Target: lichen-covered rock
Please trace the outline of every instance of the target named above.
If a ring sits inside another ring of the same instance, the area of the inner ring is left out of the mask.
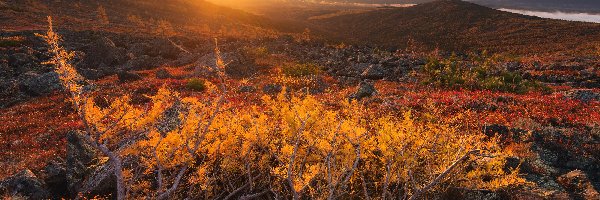
[[[263,85],[262,91],[266,94],[276,94],[281,92],[283,88],[281,85],[275,84],[268,84],[264,86]]]
[[[34,173],[27,169],[26,169],[0,182],[0,196],[10,196],[17,195],[25,197],[28,199],[46,199],[50,197],[50,193],[46,189],[43,180],[39,179]]]
[[[49,190],[53,195],[55,197],[65,197],[69,193],[68,188],[67,171],[65,166],[62,162],[52,161],[45,167],[44,172],[45,172],[44,181],[46,183]]]
[[[572,90],[564,92],[563,91],[563,95],[567,98],[578,100],[584,102],[596,101],[600,101],[600,93],[590,89],[574,89],[576,90]]]
[[[138,74],[134,73],[125,71],[120,71],[122,72],[117,73],[118,78],[121,83],[131,82],[140,80],[143,78]]]
[[[561,176],[557,179],[559,183],[577,199],[600,199],[600,193],[595,189],[587,175],[583,171],[575,170]]]
[[[256,87],[252,86],[241,86],[238,90],[238,92],[243,93],[252,93],[256,91]]]
[[[67,133],[67,144],[66,167],[66,176],[68,185],[68,189],[72,194],[76,194],[77,192],[81,190],[81,184],[90,173],[89,166],[93,164],[93,161],[96,157],[96,153],[92,146],[89,145],[84,138],[83,132],[79,131],[71,131]]]
[[[164,69],[160,69],[155,72],[155,74],[156,78],[161,79],[166,79],[173,78],[173,75],[170,74],[168,70]]]
[[[56,72],[50,72],[43,74],[39,75],[34,73],[30,73],[26,74],[24,79],[21,83],[22,90],[27,94],[34,96],[38,96],[50,93],[63,87],[60,81],[59,76]]]
[[[374,86],[373,84],[364,81],[360,83],[357,90],[354,94],[350,95],[349,99],[352,100],[360,100],[367,97],[370,97],[377,93],[377,91]]]
[[[86,55],[83,62],[84,66],[91,68],[112,68],[116,66],[124,64],[127,60],[126,51],[124,48],[117,47],[113,41],[106,37],[102,37],[87,47],[85,51]]]

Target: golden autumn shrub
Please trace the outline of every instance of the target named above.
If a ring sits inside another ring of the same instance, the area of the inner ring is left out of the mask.
[[[230,105],[225,99],[228,90],[223,72],[226,67],[217,46],[215,50],[217,57],[216,70],[221,79],[212,84],[220,87],[207,87],[206,98],[183,97],[178,93],[163,87],[152,97],[151,103],[143,107],[131,105],[127,96],[117,98],[106,108],[98,107],[79,83],[81,79],[70,62],[72,54],[59,47],[60,36],[54,33],[50,21],[50,29],[44,37],[49,44],[53,57],[49,63],[54,64],[84,125],[87,141],[107,157],[117,179],[117,190],[115,196],[119,199],[132,198],[213,198],[218,197],[233,198],[252,197],[264,195],[276,198],[306,198],[323,199],[380,197],[384,199],[404,197],[420,198],[441,193],[445,187],[455,186],[493,190],[523,183],[516,171],[503,171],[505,159],[509,154],[501,149],[494,138],[487,138],[479,133],[460,132],[457,126],[427,121],[415,121],[409,111],[399,117],[392,114],[373,115],[373,111],[355,102],[342,101],[339,107],[326,106],[313,96],[300,96],[283,92],[275,97],[264,96],[258,105],[241,107]]]

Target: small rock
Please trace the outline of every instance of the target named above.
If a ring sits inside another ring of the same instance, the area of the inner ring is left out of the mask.
[[[238,92],[243,93],[252,93],[256,91],[256,87],[252,86],[241,86],[238,90]]]
[[[349,99],[351,100],[355,100],[354,99],[361,101],[360,100],[367,97],[370,97],[377,93],[377,91],[373,85],[373,84],[364,81],[359,84],[357,92],[351,95],[350,95]]]
[[[170,42],[166,40],[153,40],[151,44],[151,48],[148,52],[148,55],[155,56],[160,56],[167,59],[173,60],[177,59],[182,51]]]
[[[147,43],[136,43],[129,46],[128,52],[136,56],[148,55],[148,51],[149,53],[151,49],[151,46]]]
[[[43,187],[45,186],[44,182],[37,177],[30,170],[26,169],[0,182],[0,196],[17,195],[23,196],[29,199],[47,199],[51,194]]]
[[[160,69],[158,70],[157,70],[155,74],[156,78],[161,79],[166,79],[173,78],[173,77],[169,72],[168,70],[164,69]]]
[[[64,164],[55,161],[51,161],[45,168],[45,175],[44,180],[53,196],[60,197],[64,197],[68,192],[68,187],[67,172]]]
[[[496,192],[488,190],[471,190],[464,188],[449,188],[445,193],[443,198],[441,199],[452,199],[475,200],[497,200],[506,199],[508,198],[508,194],[500,192]]]
[[[105,72],[95,69],[89,69],[85,68],[87,69],[82,69],[78,70],[79,72],[84,78],[92,80],[97,80],[101,78],[107,74]]]
[[[572,90],[565,92],[563,92],[563,95],[567,98],[579,100],[583,102],[598,101],[600,101],[600,93],[598,92],[596,92],[590,89],[574,89],[576,90]]]
[[[116,178],[114,175],[112,166],[109,161],[101,165],[93,167],[85,180],[81,185],[81,189],[79,192],[83,193],[90,197],[97,196],[109,196],[116,193]]]
[[[15,53],[11,55],[10,56],[8,60],[9,65],[14,66],[12,67],[17,67],[26,65],[32,62],[35,62],[35,60],[33,56],[23,53]]]
[[[157,57],[152,57],[147,55],[144,55],[137,57],[130,60],[125,64],[126,69],[134,70],[138,70],[153,69],[161,66],[164,62],[163,58]]]
[[[184,111],[185,107],[184,106],[180,101],[176,101],[173,105],[165,110],[157,120],[156,124],[155,125],[156,130],[164,137],[170,132],[174,130],[181,125],[182,121],[182,119],[180,119],[180,114]]]
[[[113,67],[116,65],[120,65],[125,63],[127,58],[126,54],[126,50],[123,48],[117,47],[113,41],[106,37],[102,37],[87,47],[85,51],[86,55],[84,59],[84,65],[93,68],[98,68]]]
[[[376,80],[384,78],[386,74],[381,64],[371,64],[365,69],[361,75],[364,78],[369,79]]]
[[[118,78],[121,83],[137,81],[142,79],[142,77],[138,74],[125,71],[120,71],[122,72],[117,73]]]
[[[583,171],[575,170],[561,176],[557,179],[560,184],[577,198],[580,199],[600,199],[600,193],[596,190],[587,176]]]
[[[24,92],[30,95],[34,96],[38,96],[50,93],[56,90],[63,89],[60,81],[59,76],[56,72],[49,72],[44,74],[40,75],[33,73],[29,73],[26,75],[27,77],[21,84],[22,89],[23,87]]]
[[[276,94],[281,92],[283,88],[281,85],[275,84],[266,84],[262,89],[263,92],[267,94]]]
[[[90,174],[89,167],[92,163],[93,159],[96,158],[96,153],[92,147],[86,142],[83,135],[84,133],[80,131],[71,131],[67,133],[67,144],[66,167],[66,176],[68,184],[68,189],[71,194],[75,194],[79,192],[81,188],[81,184],[86,177]]]
[[[143,87],[135,90],[132,95],[130,103],[137,105],[142,105],[151,102],[152,99],[148,97],[151,96],[152,96],[156,94],[157,90],[156,88]]]

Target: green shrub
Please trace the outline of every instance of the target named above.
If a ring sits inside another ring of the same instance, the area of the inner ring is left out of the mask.
[[[269,53],[268,49],[266,47],[262,46],[261,47],[251,48],[247,48],[246,51],[249,54],[255,57],[266,57]]]
[[[511,72],[501,66],[500,57],[495,55],[491,57],[484,53],[483,55],[473,56],[466,60],[459,60],[455,55],[445,59],[429,58],[423,70],[424,77],[422,83],[448,88],[483,89],[487,90],[520,93],[525,93],[529,91],[536,90],[544,92],[549,92],[550,88],[536,81],[524,79],[519,72]]]
[[[19,45],[24,39],[23,37],[19,36],[16,36],[12,37],[0,37],[0,47],[14,47]]]
[[[321,73],[320,66],[310,63],[306,63],[304,64],[287,64],[282,67],[282,69],[283,73],[287,76],[294,77],[300,77],[313,75],[317,75]]]
[[[190,89],[191,90],[201,92],[201,91],[205,91],[207,87],[206,84],[205,80],[194,78],[190,79],[189,79],[186,84],[186,88]]]
[[[460,87],[466,83],[468,79],[467,72],[463,70],[461,65],[455,56],[453,56],[447,59],[441,60],[434,58],[429,58],[427,63],[424,68],[424,72],[427,77],[423,80],[427,84],[432,84],[443,87],[456,88]]]

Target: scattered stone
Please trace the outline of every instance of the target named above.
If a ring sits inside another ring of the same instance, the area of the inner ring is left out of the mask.
[[[93,164],[93,161],[96,157],[96,153],[92,147],[88,144],[84,138],[84,133],[80,131],[71,131],[67,133],[67,144],[66,167],[66,177],[68,185],[68,189],[71,193],[71,195],[75,195],[79,191],[81,191],[81,185],[85,178],[89,176],[90,172],[89,166]]]
[[[510,199],[508,195],[504,192],[496,192],[488,190],[481,190],[461,188],[457,188],[453,187],[454,188],[449,188],[445,193],[443,198],[441,199],[451,199],[474,200],[495,200]]]
[[[572,90],[564,92],[563,91],[563,95],[568,98],[573,99],[579,100],[583,102],[598,101],[600,101],[600,93],[598,92],[596,92],[590,89],[574,89],[576,90]]]
[[[33,56],[23,53],[15,53],[11,55],[10,55],[8,60],[8,64],[14,67],[18,67],[26,65],[36,61],[38,60],[33,57]]]
[[[143,56],[136,57],[130,60],[125,64],[125,68],[131,70],[140,70],[153,69],[161,66],[164,62],[163,58],[157,57],[153,57],[146,55],[141,55]]]
[[[486,136],[491,137],[499,136],[502,143],[509,143],[517,141],[517,142],[521,140],[523,136],[527,135],[528,131],[516,128],[510,128],[504,125],[494,124],[490,124],[492,125],[485,125],[483,128],[483,132]]]
[[[91,80],[97,80],[101,78],[106,75],[108,74],[106,72],[96,69],[91,69],[86,68],[78,70],[81,75],[85,78]]]
[[[79,192],[87,195],[85,196],[108,196],[116,194],[116,178],[114,175],[112,166],[109,161],[104,163],[99,165],[100,166],[95,166],[91,167],[90,172],[86,177],[85,181],[81,184],[81,188]]]
[[[263,92],[267,94],[277,94],[281,92],[283,88],[281,85],[275,84],[266,84],[262,89]]]
[[[56,197],[63,197],[67,194],[69,194],[68,190],[68,186],[67,171],[65,167],[62,163],[56,161],[52,161],[44,168],[45,174],[44,180],[50,192]]]
[[[118,78],[121,83],[131,82],[136,81],[143,79],[139,74],[129,72],[125,71],[122,71],[117,73]]]
[[[84,65],[90,68],[111,68],[125,63],[127,59],[126,52],[124,48],[117,47],[113,41],[106,37],[102,37],[97,40],[86,48],[86,55],[84,59]]]
[[[182,122],[179,116],[182,112],[185,113],[184,110],[185,109],[183,105],[180,101],[176,101],[173,105],[165,110],[157,121],[155,127],[158,132],[163,136],[161,137],[166,137],[167,133],[168,133],[174,130],[181,125]]]
[[[252,93],[256,91],[256,87],[252,86],[241,86],[238,90],[238,92],[243,93]]]
[[[386,75],[382,65],[380,64],[371,64],[365,69],[361,75],[363,78],[375,80],[381,79],[385,77]]]
[[[160,56],[163,58],[174,60],[177,59],[182,51],[167,40],[158,39],[152,41],[150,47],[151,45],[151,49],[146,53],[151,56]]]
[[[17,195],[25,197],[28,199],[45,199],[49,198],[50,194],[44,187],[44,182],[41,180],[34,174],[30,170],[26,169],[0,182],[0,196],[12,196]]]
[[[168,70],[167,70],[163,68],[164,69],[161,69],[157,70],[155,74],[156,78],[161,79],[166,79],[173,78],[173,77]]]
[[[563,175],[558,178],[558,182],[577,199],[600,199],[600,193],[595,189],[587,175],[583,171],[575,170]]]
[[[40,75],[33,73],[29,73],[24,76],[28,77],[20,84],[24,92],[32,96],[39,96],[50,93],[56,90],[63,89],[60,81],[59,76],[56,72],[50,72]]]
[[[351,95],[350,95],[349,99],[352,100],[359,100],[359,101],[364,98],[373,96],[374,95],[378,92],[377,91],[373,85],[373,84],[364,81],[359,84],[357,92]]]
[[[147,43],[135,43],[131,45],[130,44],[128,51],[128,53],[130,53],[136,56],[148,55],[152,47]]]
[[[143,88],[139,88],[134,91],[131,97],[130,103],[137,105],[142,105],[148,103],[152,100],[149,96],[156,94],[157,90],[158,89],[154,88],[142,87]]]

